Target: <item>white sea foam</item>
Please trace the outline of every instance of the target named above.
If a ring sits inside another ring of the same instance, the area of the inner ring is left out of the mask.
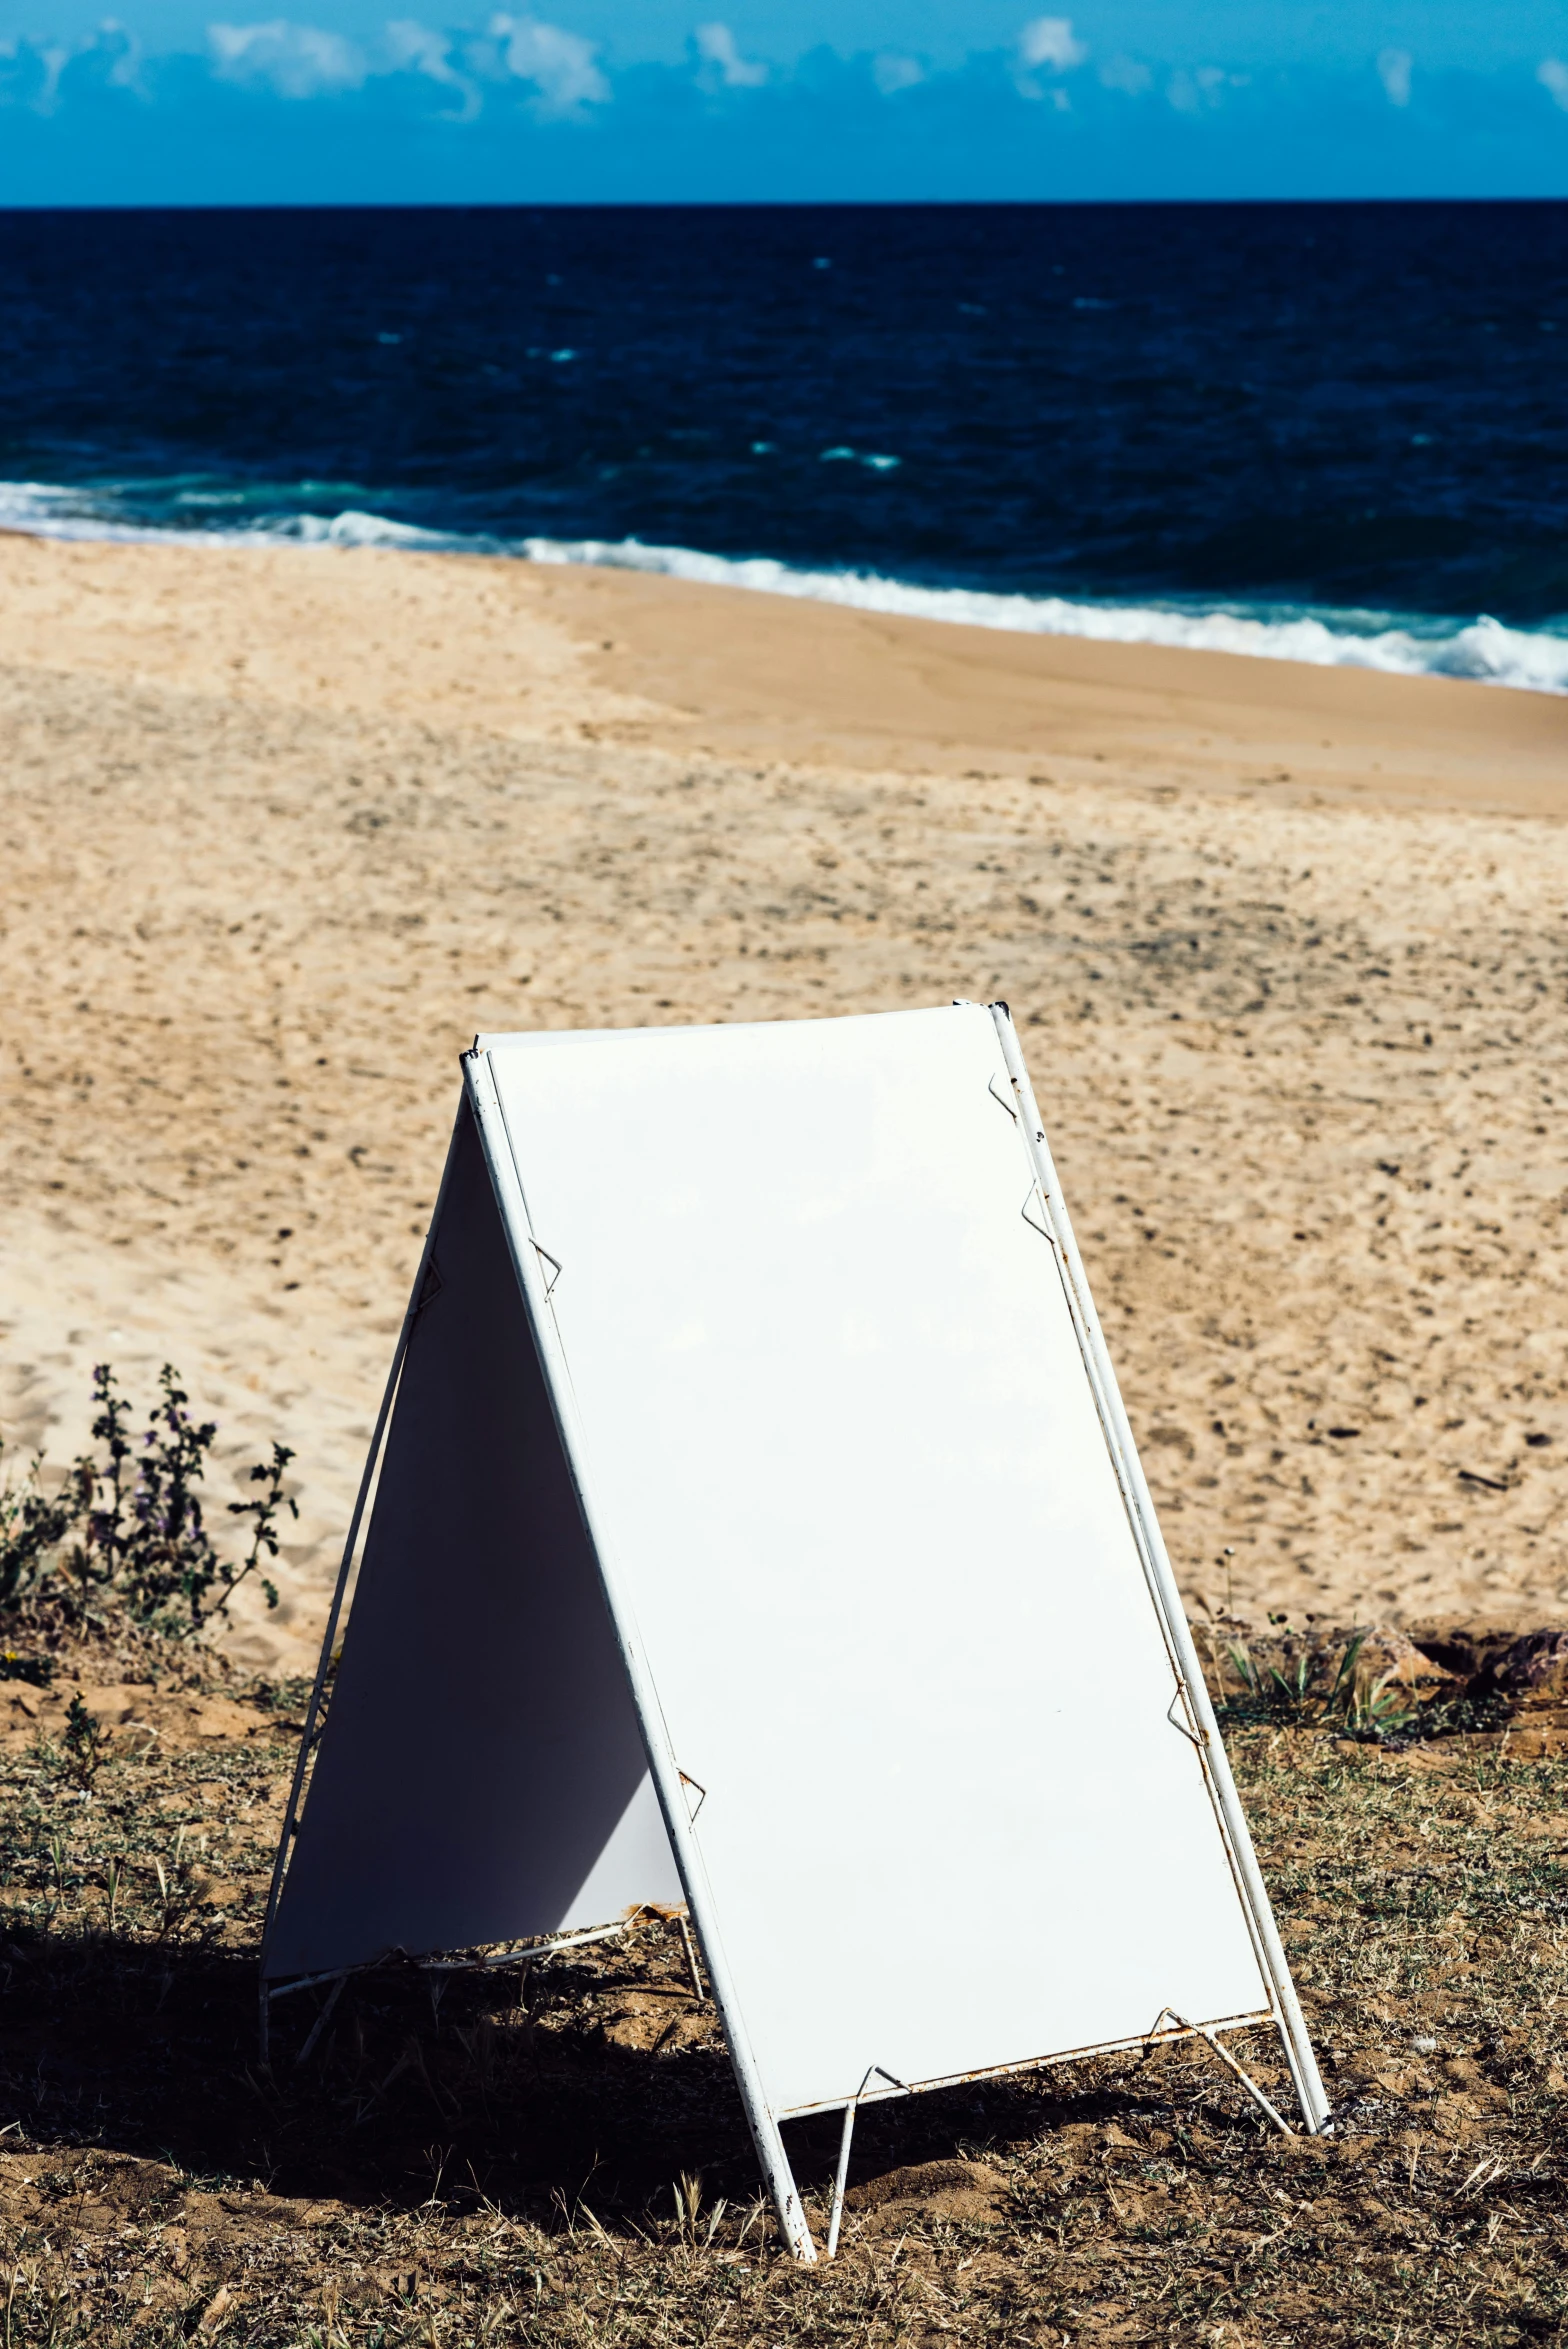
[[[735,559],[637,541],[516,539],[433,530],[349,507],[332,514],[277,510],[202,529],[201,536],[229,543],[292,541],[325,547],[389,547],[414,551],[501,554],[545,564],[587,564],[645,572],[745,590],[1017,633],[1198,649],[1324,666],[1356,666],[1397,674],[1450,676],[1549,694],[1568,694],[1568,632],[1518,630],[1486,615],[1471,621],[1412,619],[1391,625],[1377,616],[1271,607],[1252,612],[1230,605],[1106,602],[919,585],[870,572],[792,567],[769,558]],[[191,530],[137,521],[113,492],[0,481],[0,528],[47,537],[185,543]],[[190,498],[210,511],[227,500]]]
[[[373,513],[348,509],[331,516],[292,512],[262,513],[244,521],[203,522],[197,529],[132,520],[124,499],[113,492],[37,483],[0,481],[0,531],[67,540],[186,544],[194,537],[226,544],[273,543],[281,539],[315,545],[343,547],[380,546],[438,552],[520,553],[519,543],[471,535],[428,530]],[[192,490],[170,496],[166,502],[183,510],[218,513],[256,506],[259,497]]]
[[[920,586],[868,572],[799,570],[765,558],[735,560],[634,541],[561,541],[530,537],[521,548],[535,562],[591,564],[659,573],[701,582],[1004,631],[1208,650],[1324,666],[1360,666],[1398,674],[1453,676],[1540,692],[1568,694],[1568,635],[1518,630],[1485,615],[1471,622],[1357,627],[1353,616],[1274,612],[1261,617],[1228,607],[1203,609],[1151,604],[1091,603],[1055,597]]]
[[[267,535],[293,537],[305,543],[345,547],[382,547],[431,552],[512,552],[508,542],[434,531],[367,512],[348,509],[328,519],[308,514],[273,525]]]
[[[117,541],[181,540],[189,533],[135,524],[121,519],[109,505],[89,493],[54,485],[28,482],[0,482],[0,531],[61,539],[105,539]]]

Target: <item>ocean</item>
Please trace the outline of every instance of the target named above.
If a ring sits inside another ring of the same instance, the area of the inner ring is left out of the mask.
[[[607,563],[985,625],[1477,677],[1508,686],[1568,693],[1568,203],[810,207],[38,212],[0,214],[0,527],[61,536],[246,538],[412,546]]]

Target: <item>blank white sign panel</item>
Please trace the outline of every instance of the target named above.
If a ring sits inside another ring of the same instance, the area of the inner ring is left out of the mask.
[[[561,1266],[550,1299],[577,1409],[595,1521],[612,1576],[635,1619],[679,1767],[705,1792],[694,1823],[723,1949],[769,2104],[779,2115],[845,2102],[874,2064],[909,2086],[1124,2040],[1148,2031],[1167,2006],[1194,2022],[1267,2013],[1268,1996],[1196,1749],[1171,1718],[1177,1688],[1087,1380],[1053,1247],[1023,1211],[1034,1183],[993,1019],[978,1005],[869,1018],[486,1041],[534,1239]]]

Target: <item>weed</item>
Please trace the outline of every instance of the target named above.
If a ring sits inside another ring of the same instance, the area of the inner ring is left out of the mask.
[[[220,1553],[205,1522],[202,1493],[217,1423],[193,1417],[177,1371],[166,1363],[140,1441],[131,1436],[131,1406],[106,1363],[93,1371],[93,1450],[76,1458],[57,1494],[43,1492],[40,1459],[33,1459],[21,1475],[0,1487],[0,1610],[55,1596],[67,1601],[77,1619],[89,1621],[110,1602],[138,1623],[187,1638],[226,1613],[233,1591],[279,1551],[278,1526],[284,1512],[297,1516],[297,1503],[282,1487],[293,1452],[278,1442],[245,1476],[261,1492],[227,1505],[231,1515],[252,1520],[249,1550],[237,1563]],[[8,1650],[0,1677],[36,1677],[47,1667]],[[259,1576],[269,1608],[279,1604],[275,1585]]]
[[[293,1450],[274,1439],[271,1462],[254,1464],[249,1473],[250,1482],[263,1484],[264,1492],[258,1497],[228,1504],[231,1515],[253,1518],[253,1537],[249,1553],[237,1570],[221,1563],[217,1572],[224,1585],[224,1596],[213,1612],[226,1614],[228,1597],[234,1588],[256,1570],[263,1553],[274,1558],[278,1555],[277,1521],[282,1508],[298,1519],[297,1501],[282,1492],[282,1478],[294,1455]],[[278,1593],[270,1580],[263,1578],[261,1586],[272,1609],[278,1605]]]
[[[1218,1710],[1232,1723],[1269,1722],[1332,1727],[1347,1736],[1376,1743],[1409,1731],[1423,1720],[1423,1710],[1396,1681],[1393,1667],[1374,1677],[1360,1668],[1366,1633],[1351,1637],[1330,1676],[1325,1678],[1327,1657],[1304,1647],[1287,1672],[1272,1663],[1259,1668],[1245,1640],[1229,1643],[1225,1654],[1241,1689],[1224,1697]]]
[[[682,2172],[672,2189],[675,2210],[677,2234],[694,2249],[699,2241],[699,2224],[702,2210],[703,2184],[700,2173]]]
[[[56,1555],[82,1515],[87,1497],[80,1475],[51,1497],[40,1489],[41,1454],[28,1463],[19,1478],[0,1484],[0,1608],[9,1606],[32,1589],[50,1570]]]
[[[25,1682],[40,1688],[51,1686],[55,1667],[53,1658],[47,1655],[26,1656],[10,1649],[0,1651],[0,1680],[13,1680]]]
[[[110,1733],[95,1720],[78,1692],[71,1697],[63,1740],[66,1768],[77,1784],[85,1788],[90,1787],[111,1741]]]

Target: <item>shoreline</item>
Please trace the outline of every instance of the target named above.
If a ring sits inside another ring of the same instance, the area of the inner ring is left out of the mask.
[[[1157,769],[1159,783],[1266,792],[1297,804],[1331,800],[1556,817],[1568,812],[1568,700],[1444,677],[1410,677],[1213,651],[1032,636],[588,568],[566,575],[551,570],[543,601],[568,625],[590,637],[602,619],[620,634],[591,664],[594,680],[614,692],[670,701],[688,711],[691,738],[716,754],[779,755],[913,772],[953,772],[978,755],[1020,775],[1054,758],[1088,781],[1090,766],[1114,764],[1125,781]],[[678,741],[666,721],[655,733],[670,748]]]
[[[0,1161],[0,1434],[61,1466],[82,1436],[90,1362],[111,1357],[142,1393],[170,1354],[233,1450],[293,1444],[302,1520],[282,1559],[280,1617],[247,1607],[232,1649],[248,1665],[299,1670],[312,1644],[446,1139],[460,1052],[477,1029],[825,1015],[1000,993],[1013,1004],[1188,1605],[1265,1612],[1399,1623],[1446,1613],[1541,1624],[1568,1616],[1568,1417],[1555,1094],[1567,1036],[1557,942],[1568,867],[1568,701],[1468,683],[974,629],[629,574],[370,550],[134,546],[0,538],[0,683],[8,741],[0,911],[5,1121]]]
[[[45,543],[207,547],[223,551],[373,552],[507,562],[690,585],[1005,635],[1152,650],[1210,653],[1317,668],[1344,668],[1400,677],[1471,682],[1556,698],[1568,697],[1568,627],[1522,625],[1479,612],[1362,609],[1240,596],[1122,596],[931,581],[884,571],[763,556],[731,556],[630,536],[608,541],[445,531],[362,510],[281,513],[254,527],[194,531],[167,525],[65,517],[58,508],[76,494],[63,485],[0,482],[0,536],[34,537]]]
[[[0,653],[54,664],[56,628],[94,672],[319,709],[398,711],[504,735],[535,732],[722,756],[779,757],[887,771],[961,775],[979,759],[1020,777],[1052,761],[1085,782],[1106,765],[1123,781],[1264,793],[1293,804],[1333,801],[1552,817],[1568,812],[1568,698],[1444,676],[1411,676],[1209,650],[1016,633],[619,569],[369,547],[63,540],[4,534],[8,607],[0,619]],[[170,619],[180,580],[206,577],[226,587],[203,614],[206,644],[184,641]],[[339,669],[313,680],[287,625],[291,610],[323,631]],[[79,590],[108,566],[135,597],[132,613],[91,615]],[[359,583],[375,630],[366,646],[344,624]],[[522,663],[509,657],[515,630],[524,634]],[[550,691],[570,679],[573,703]]]

